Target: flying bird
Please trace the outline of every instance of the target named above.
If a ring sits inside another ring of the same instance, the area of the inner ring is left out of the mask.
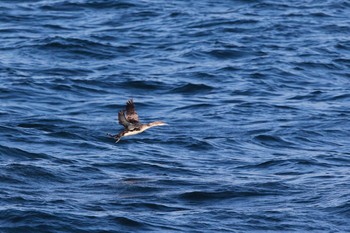
[[[126,110],[123,110],[119,111],[118,116],[118,120],[119,124],[123,125],[125,129],[118,134],[115,135],[107,134],[112,137],[116,140],[116,143],[119,142],[122,137],[129,136],[141,133],[146,130],[152,127],[166,125],[168,125],[162,121],[157,121],[145,124],[142,124],[139,120],[138,114],[137,114],[133,100],[134,99],[129,99],[126,103]]]

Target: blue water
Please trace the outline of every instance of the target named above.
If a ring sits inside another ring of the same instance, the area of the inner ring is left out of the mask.
[[[350,232],[350,2],[343,0],[297,0],[283,1],[261,0],[183,1],[147,0],[143,1],[91,0],[1,0],[0,9],[0,232],[280,232]],[[153,128],[141,134],[124,138],[117,144],[105,134],[119,132],[123,127],[117,123],[117,114],[132,97],[142,122],[162,120],[170,125]]]

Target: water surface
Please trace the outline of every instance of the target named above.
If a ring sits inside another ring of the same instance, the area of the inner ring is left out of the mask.
[[[349,2],[336,0],[319,1],[299,0],[287,1],[251,0],[196,1],[36,0],[2,0],[0,7],[0,232],[295,232],[350,232],[350,122],[350,81]],[[150,129],[142,134],[126,138],[115,144],[105,133],[118,133],[122,128],[117,121],[117,113],[129,98],[133,98],[142,123],[163,119],[169,126]]]

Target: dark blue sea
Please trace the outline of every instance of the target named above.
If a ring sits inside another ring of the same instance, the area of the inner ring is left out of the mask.
[[[202,1],[128,0],[0,0],[0,233],[122,232],[350,232],[350,2],[346,0],[284,0],[206,0]],[[118,111],[124,109],[126,101],[133,98],[142,123],[161,120],[169,125],[150,129],[141,134],[123,138],[117,144],[106,133],[118,134],[123,128],[118,122]]]

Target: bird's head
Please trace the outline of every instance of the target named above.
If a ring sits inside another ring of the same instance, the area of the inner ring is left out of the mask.
[[[148,124],[146,124],[150,127],[158,126],[169,125],[162,121],[154,121],[156,122],[152,122]]]

